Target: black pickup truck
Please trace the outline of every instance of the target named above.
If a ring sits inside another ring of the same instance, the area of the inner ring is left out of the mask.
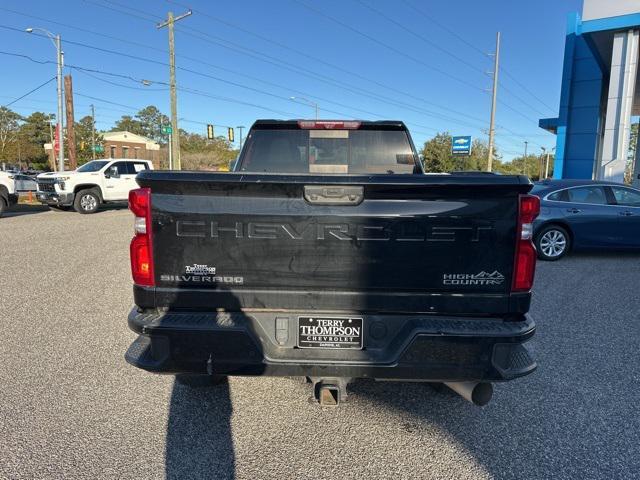
[[[129,327],[139,335],[124,356],[129,363],[145,370],[214,382],[229,375],[306,376],[321,404],[336,404],[346,398],[346,385],[353,378],[442,382],[475,404],[486,404],[492,395],[492,382],[510,380],[530,373],[537,367],[524,344],[536,331],[529,310],[536,257],[530,227],[539,210],[539,198],[527,194],[532,186],[527,177],[484,174],[425,174],[407,129],[401,121],[258,121],[254,123],[232,173],[145,171],[136,176],[140,188],[130,193],[129,204],[135,216],[135,235],[130,246],[135,305],[128,318]]]

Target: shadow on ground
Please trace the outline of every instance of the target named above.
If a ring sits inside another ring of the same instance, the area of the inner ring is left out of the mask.
[[[40,213],[47,212],[50,210],[48,206],[43,205],[39,205],[19,204],[9,208],[3,213],[3,217],[15,217]]]
[[[207,478],[222,480],[233,479],[235,474],[234,450],[230,422],[232,408],[228,382],[215,386],[195,388],[183,385],[175,380],[170,403],[167,430],[165,463],[167,479],[184,479]]]

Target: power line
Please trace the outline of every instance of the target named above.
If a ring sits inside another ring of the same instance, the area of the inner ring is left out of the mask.
[[[300,0],[291,0],[318,14],[352,31],[369,39],[378,44],[390,49],[419,63],[424,63],[413,57],[382,42],[377,39],[352,27],[331,16],[330,16],[315,8],[308,5]],[[527,119],[527,120],[532,121],[532,119],[504,102],[499,102],[503,105]],[[447,76],[452,77],[448,73]],[[472,86],[477,89],[479,87]]]
[[[92,78],[114,86],[136,90],[151,91],[167,91],[169,88],[151,88],[143,86],[139,87],[132,86],[106,80],[101,78],[96,75],[90,74],[87,69],[81,68],[74,66],[66,66],[69,68],[80,72]]]
[[[85,44],[81,42],[76,42],[71,40],[67,40],[66,43],[68,43],[112,54],[124,56],[138,60],[166,66],[166,63],[132,55],[121,52]],[[181,67],[181,69],[195,74],[204,76],[221,82],[234,84],[241,88],[248,88],[263,94],[275,97],[286,101],[288,98],[257,89],[233,82],[201,72]],[[83,69],[85,71],[101,73],[130,79],[137,82],[141,81],[130,76],[101,71],[96,69],[88,69],[74,65],[73,68]],[[0,52],[11,55],[24,58],[37,63],[54,63],[50,61],[38,61],[29,56],[7,52]],[[458,120],[431,112],[427,111],[429,115],[456,123],[464,124]],[[248,104],[248,102],[242,102],[248,105],[282,114],[283,112],[254,104]],[[2,28],[23,33],[23,30],[11,27],[0,25]],[[221,97],[216,97],[216,99],[238,103],[238,101],[234,99]],[[415,125],[434,131],[439,131],[430,127],[428,127],[413,123]],[[338,104],[342,107],[355,109],[354,108],[346,105]],[[360,109],[356,109],[364,112],[375,115],[371,112]],[[116,37],[110,37],[117,40],[126,42],[125,40],[119,39]],[[305,92],[298,92],[302,94],[312,96]],[[153,48],[142,44],[137,44],[149,48]],[[467,125],[477,128],[471,124],[467,123]],[[225,70],[230,70],[215,66],[215,68],[221,68]],[[161,83],[166,84],[166,82],[156,82],[153,83]],[[279,85],[275,85],[280,88],[284,88]],[[425,112],[421,108],[420,113]],[[327,101],[327,99],[322,99],[323,101]],[[415,111],[417,109],[411,108]],[[332,103],[338,103],[334,102],[329,102]]]
[[[401,106],[405,108],[437,118],[449,121],[474,128],[482,128],[474,125],[465,120],[463,121],[456,119],[441,113],[432,111],[417,107],[415,105],[409,104],[369,91],[363,89],[359,87],[348,87],[344,81],[339,81],[310,70],[299,67],[288,62],[284,62],[280,60],[262,53],[233,44],[236,47],[230,47],[219,42],[208,38],[202,38],[188,31],[184,31],[183,33],[193,36],[198,39],[210,42],[220,46],[234,50],[257,59],[294,72],[338,87],[359,95],[375,99],[384,103]],[[273,83],[260,78],[253,77],[237,71],[216,65],[211,64],[198,59],[181,55],[181,57],[195,62],[238,75],[257,81],[274,86],[277,88],[285,89],[282,85]],[[418,97],[406,93],[405,95],[436,107],[445,110],[450,114],[454,114],[462,116],[466,119],[471,119],[484,122],[484,120],[471,116],[467,113],[455,111],[448,106],[442,106]],[[85,29],[79,29],[79,30],[119,41],[166,53],[166,50],[159,49],[151,46],[130,41],[92,31]],[[115,9],[111,7],[87,0],[84,0],[97,6],[136,17],[148,21],[146,18],[121,10]],[[255,52],[259,55],[265,56],[276,61],[269,61],[238,49],[238,48],[250,51]],[[313,96],[309,93],[291,89],[286,89],[298,93],[302,95]],[[211,37],[205,32],[201,32],[198,30],[190,29],[208,37]],[[12,10],[4,9],[27,17],[28,15]],[[399,92],[397,88],[385,86],[385,88],[393,89],[397,94]],[[109,53],[120,54],[130,56],[123,53],[112,51]],[[16,31],[22,31],[11,27],[4,27]],[[61,24],[66,26],[70,28],[77,28],[71,25]],[[128,10],[141,11],[129,7]],[[282,65],[283,64],[293,67],[289,68]],[[324,102],[329,100],[318,98]],[[91,48],[100,48],[87,46]],[[79,42],[74,43],[79,45]],[[116,4],[116,2],[109,2]],[[302,72],[309,72],[307,74]],[[148,17],[151,15],[145,15]],[[60,24],[60,22],[54,22]],[[359,76],[363,78],[367,77]],[[202,12],[197,13],[202,14]],[[148,59],[143,60],[148,61]],[[163,62],[158,63],[163,64]]]
[[[355,0],[357,3],[382,17],[388,21],[429,45],[470,68],[484,75],[484,71],[466,60],[444,48],[417,32],[411,29],[404,24],[397,21],[387,15],[383,12],[379,10],[362,0]]]
[[[203,11],[194,9],[193,11],[200,15],[257,38],[262,41],[267,42],[306,58],[322,64],[339,71],[376,85],[385,89],[404,96],[447,111],[464,117],[484,122],[484,120],[476,117],[470,116],[465,112],[461,112],[451,109],[450,106],[443,106],[420,97],[398,89],[397,85],[393,86],[387,85],[376,80],[370,76],[366,76],[311,55],[303,51],[294,48],[264,36]],[[172,0],[165,0],[169,3],[188,8],[185,4]],[[344,85],[343,80],[340,84]],[[381,97],[385,99],[390,97]],[[111,1],[110,3],[116,3]]]
[[[504,85],[501,81],[500,83],[500,87],[502,90],[518,100],[523,104],[540,115],[542,116],[546,116],[546,113],[542,112],[538,109],[506,87]],[[503,73],[507,73],[501,67],[500,69]]]
[[[407,6],[429,20],[437,26],[447,32],[472,49],[485,57],[487,53],[483,51],[453,30],[439,22],[430,15],[415,6],[406,0],[402,0]],[[551,111],[556,112],[555,108],[551,107],[524,85],[513,75],[505,68],[501,66],[500,70],[522,89]]]
[[[412,4],[406,0],[402,0],[406,5],[421,15],[429,20],[437,26],[452,35],[465,44],[482,55],[486,57],[487,53],[468,41],[453,30],[444,25],[428,14],[422,10],[416,7]]]
[[[285,112],[253,103],[241,101],[233,98],[211,95],[195,90],[186,88],[182,88],[183,91],[223,101],[242,104],[277,113],[281,115],[290,116],[296,116],[290,112]],[[137,82],[142,81],[131,76],[94,69],[87,69],[76,65],[72,65],[73,68],[99,73],[122,78],[127,78]],[[51,61],[40,61],[26,55],[9,52],[0,51],[0,54],[5,54],[27,59],[40,64],[55,63]],[[435,132],[440,131],[430,127],[408,121],[407,124],[413,125]],[[287,98],[267,92],[262,91],[260,92],[284,100],[289,100]],[[137,59],[161,64],[164,63],[140,57],[133,57]],[[338,115],[349,116],[341,112],[325,109],[327,111]],[[383,116],[370,112],[364,111],[379,118],[383,118]],[[152,83],[167,84],[166,82],[151,80]],[[94,97],[84,95],[84,96],[96,100],[101,100]],[[109,101],[112,104],[122,106],[124,105]],[[89,48],[94,48],[84,44],[80,44]],[[210,76],[206,74],[194,72],[206,76]],[[354,108],[349,106],[344,105],[345,108]],[[119,53],[117,52],[109,51],[109,53]],[[79,97],[83,95],[76,93]],[[509,130],[504,127],[502,128],[508,131]],[[125,108],[135,108],[129,107],[125,106]],[[217,79],[217,77],[209,77]],[[13,30],[18,29],[9,28]],[[355,108],[357,110],[364,110]],[[1,24],[0,27],[4,28]]]
[[[275,94],[239,83],[228,80],[206,73],[201,72],[185,67],[177,67],[179,70],[184,71],[218,81],[283,100],[288,101],[289,97]],[[167,63],[118,51],[95,46],[84,43],[71,40],[65,40],[65,43],[125,57],[158,65],[167,66]],[[400,102],[381,100],[386,103],[390,103],[394,105],[400,105],[405,108],[424,114],[447,121],[474,128],[481,128],[471,123],[458,120],[454,118],[424,109],[418,108],[411,105]],[[315,98],[324,102],[335,104],[343,107],[361,111],[365,113],[372,113],[365,110],[349,106],[305,92],[293,89],[289,89],[276,84],[271,84],[278,88],[282,88],[286,90]],[[23,30],[8,26],[0,25],[0,28],[3,28],[23,33]],[[112,75],[140,81],[129,76],[113,74]],[[253,77],[249,77],[264,83],[271,83]],[[93,69],[84,69],[88,71],[99,72],[99,70]],[[68,65],[68,67],[83,68],[73,65]],[[379,100],[377,95],[370,96]],[[50,63],[49,61],[37,62],[40,63]],[[25,56],[31,60],[34,60],[31,57]],[[351,91],[362,94],[356,90]],[[12,55],[12,53],[3,52],[7,54]]]
[[[362,0],[354,0],[364,7],[374,12],[388,21],[423,41],[424,42],[443,52],[463,64],[474,70],[484,74],[485,72],[457,55],[441,47],[422,35],[409,28],[405,25],[395,20],[387,15],[383,12],[373,7]],[[538,110],[524,99],[505,87],[501,82],[500,87],[506,92],[534,111],[543,116],[547,115],[546,114]]]
[[[534,98],[540,103],[553,112],[557,112],[557,109],[550,106],[542,100],[517,79],[517,78],[508,71],[503,68],[501,69],[505,75],[509,77],[512,81],[518,85],[525,91]]]
[[[292,1],[325,18],[381,46],[382,46],[395,53],[411,60],[416,63],[421,65],[426,68],[437,72],[449,78],[476,90],[484,91],[483,89],[461,78],[455,76],[445,71],[423,61],[405,52],[383,42],[378,39],[347,24],[338,19],[323,12],[307,4],[300,0],[292,0]]]
[[[473,128],[481,128],[466,121],[462,121],[445,115],[391,99],[380,95],[364,93],[361,89],[345,87],[344,83],[331,80],[330,83],[357,94],[390,104],[403,107],[423,114]],[[87,44],[67,39],[66,43],[103,52],[122,56],[133,59],[165,66],[169,65],[164,62],[150,59]],[[310,93],[283,87],[282,85],[270,82],[222,67],[212,65],[213,67],[234,73],[263,83],[270,84],[278,88],[283,89],[303,95],[313,97],[325,102],[337,104],[337,103],[325,98],[315,96]],[[227,80],[208,74],[200,72],[184,67],[176,67],[179,69],[190,73],[207,77],[218,81],[272,96],[275,95],[268,92]],[[8,26],[0,25],[0,28],[3,28],[23,33],[23,30]],[[317,80],[319,75],[314,72],[310,71],[309,77]],[[288,100],[288,97],[276,96],[281,99]],[[200,64],[206,64],[200,60]],[[209,41],[206,38],[201,40]],[[195,38],[200,38],[196,34]],[[46,61],[42,63],[50,63]]]
[[[57,77],[52,77],[52,78],[31,90],[23,95],[4,105],[2,106],[6,108],[24,98],[37,91],[53,81],[54,79],[55,81]]]

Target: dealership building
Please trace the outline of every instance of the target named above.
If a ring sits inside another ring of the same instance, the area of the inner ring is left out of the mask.
[[[558,178],[597,179],[622,182],[630,160],[633,184],[640,187],[640,148],[636,148],[635,158],[629,160],[629,153],[632,119],[640,114],[640,76],[638,72],[640,45],[640,0],[584,0],[583,12],[569,15],[565,47],[559,114],[557,118],[540,119],[539,126],[557,135],[554,176]]]

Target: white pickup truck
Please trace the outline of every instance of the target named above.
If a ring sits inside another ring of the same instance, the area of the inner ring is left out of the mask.
[[[137,188],[135,177],[139,172],[153,169],[152,162],[147,160],[129,159],[104,159],[91,161],[72,171],[43,173],[37,177],[38,185],[36,196],[41,203],[57,208],[66,209],[72,207],[81,214],[95,213],[100,205],[104,203],[126,201],[130,190]]]
[[[9,172],[0,171],[0,217],[6,209],[6,208],[13,205],[17,203],[18,199],[15,188],[14,174]]]

